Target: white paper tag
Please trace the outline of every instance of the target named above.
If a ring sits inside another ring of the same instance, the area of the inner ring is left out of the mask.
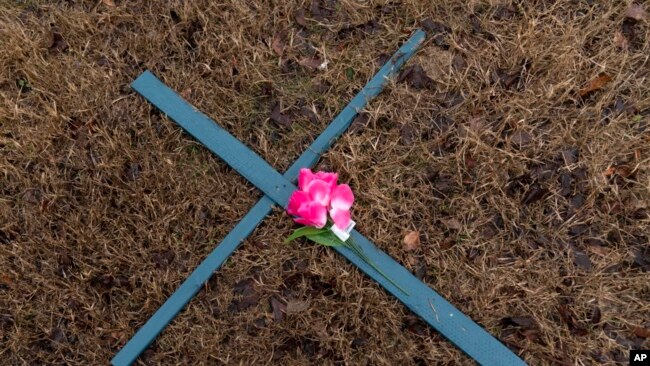
[[[343,230],[340,230],[336,225],[332,225],[330,229],[339,239],[345,242],[350,236],[350,232],[352,231],[356,224],[355,222],[351,220],[347,227]]]

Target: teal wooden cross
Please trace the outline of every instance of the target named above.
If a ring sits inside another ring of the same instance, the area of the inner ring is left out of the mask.
[[[133,88],[212,152],[221,158],[265,194],[214,250],[192,273],[176,291],[137,332],[111,361],[114,366],[130,365],[187,304],[211,276],[269,213],[275,204],[285,208],[289,197],[296,188],[294,182],[301,168],[313,167],[320,157],[349,126],[354,118],[372,98],[379,94],[388,81],[415,52],[425,39],[425,33],[418,30],[391,58],[284,174],[280,173],[238,140],[205,115],[194,108],[149,72],[145,72],[132,83]],[[388,255],[380,250],[361,234],[353,230],[352,237],[365,253],[398,287],[350,250],[344,247],[334,247],[337,251],[403,303],[408,308],[480,364],[505,366],[526,364],[522,360],[496,339]]]

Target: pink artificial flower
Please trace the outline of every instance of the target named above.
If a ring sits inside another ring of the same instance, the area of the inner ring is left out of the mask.
[[[298,190],[294,191],[289,200],[287,208],[287,213],[293,216],[297,216],[299,215],[298,211],[302,205],[310,201],[309,194],[303,191]]]
[[[290,215],[295,216],[294,221],[301,224],[321,228],[327,223],[327,208],[330,202],[330,195],[339,176],[335,173],[318,172],[315,174],[309,169],[302,168],[299,173],[299,190],[294,192],[290,198],[287,211]]]
[[[293,193],[289,200],[287,211],[290,215],[295,216],[294,221],[301,224],[314,227],[321,228],[327,223],[327,210],[325,206],[313,200],[308,192],[298,190]]]
[[[319,204],[315,202],[309,202],[309,203],[302,205],[298,211],[298,216],[294,219],[297,223],[318,228],[322,228],[327,222],[327,209]]]
[[[289,200],[287,211],[290,215],[295,216],[294,221],[301,224],[314,227],[321,228],[327,223],[327,214],[328,208],[331,217],[335,225],[343,231],[351,221],[350,209],[354,201],[354,197],[350,188],[347,184],[337,185],[338,173],[320,172],[314,173],[309,169],[304,168],[299,171],[298,183],[299,189],[293,193]]]
[[[302,191],[307,192],[312,200],[317,202],[324,207],[328,207],[330,200],[330,194],[335,187],[338,179],[338,174],[335,173],[321,172],[314,173],[309,169],[304,168],[300,170],[298,179],[299,183],[299,189]]]
[[[350,187],[346,184],[339,185],[331,192],[330,209],[329,213],[335,225],[341,230],[345,230],[351,220],[350,209],[354,201],[354,196]]]
[[[308,184],[315,180],[325,182],[330,187],[330,191],[334,189],[336,186],[338,178],[338,173],[322,172],[313,173],[310,169],[306,168],[302,168],[299,173],[298,182],[299,189],[307,191]]]

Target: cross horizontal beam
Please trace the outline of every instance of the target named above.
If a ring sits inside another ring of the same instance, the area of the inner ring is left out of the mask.
[[[112,360],[113,366],[131,364],[138,356],[187,303],[211,275],[270,211],[273,203],[285,207],[291,193],[297,189],[293,183],[300,168],[313,166],[318,158],[349,125],[356,114],[369,100],[380,92],[388,77],[393,74],[415,51],[424,38],[423,32],[417,32],[392,58],[311,146],[283,176],[261,158],[230,134],[186,102],[147,71],[133,83],[132,87],[168,116],[262,191],[265,195],[222,242]],[[336,250],[402,302],[406,306],[479,363],[485,365],[524,365],[523,361],[497,340],[389,256],[377,248],[367,239],[354,230],[352,235],[365,254],[385,272],[400,287],[397,287],[350,250],[344,247],[335,247]]]

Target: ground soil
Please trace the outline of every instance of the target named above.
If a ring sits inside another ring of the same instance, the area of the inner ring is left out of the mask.
[[[630,2],[562,1],[262,1],[1,1],[0,9],[0,364],[105,364],[260,197],[259,192],[129,88],[129,83],[147,68],[282,171],[288,166],[417,27],[427,30],[430,37],[397,80],[391,83],[324,157],[317,168],[337,171],[358,196],[353,214],[360,231],[533,365],[626,364],[628,348],[650,348],[649,164],[650,159],[649,26],[647,16]],[[282,245],[294,225],[279,208],[250,237],[140,359],[141,364],[273,364],[464,365],[472,362],[336,253],[307,243]],[[405,246],[402,238],[415,230],[421,244]]]

